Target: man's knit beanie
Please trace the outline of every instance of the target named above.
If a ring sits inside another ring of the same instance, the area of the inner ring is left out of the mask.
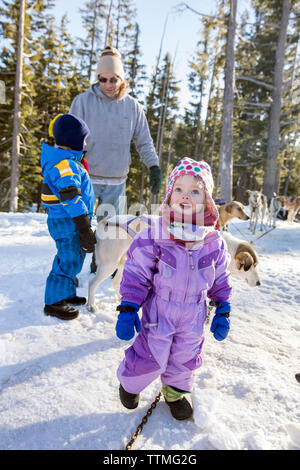
[[[84,145],[84,141],[86,137],[90,132],[90,131],[86,123],[81,119],[71,114],[60,114],[53,119],[50,124],[49,129],[49,135],[54,137],[55,141],[58,146],[63,146],[71,148],[73,150],[83,150]]]
[[[102,52],[97,65],[96,73],[97,79],[100,74],[107,73],[119,76],[123,80],[125,79],[125,75],[123,66],[120,53],[117,49],[110,46],[107,46]]]

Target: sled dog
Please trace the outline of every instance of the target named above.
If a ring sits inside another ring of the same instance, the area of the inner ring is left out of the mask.
[[[250,218],[250,229],[254,235],[255,234],[257,226],[260,222],[260,230],[263,231],[263,224],[265,215],[267,215],[268,211],[268,201],[266,196],[259,191],[255,191],[247,190],[249,196]]]
[[[223,228],[223,230],[227,230],[227,225],[229,221],[235,218],[237,218],[241,220],[249,220],[249,216],[248,216],[242,203],[241,203],[237,201],[232,201],[232,202],[222,205],[217,205],[217,206],[219,213],[219,220],[218,220],[220,228]]]
[[[297,214],[300,209],[300,196],[291,196],[289,197],[282,197],[283,203],[283,209],[288,211],[288,214],[287,219],[289,223],[291,223],[295,221]]]
[[[274,193],[274,194],[270,201],[269,207],[268,222],[269,226],[276,227],[276,222],[277,216],[282,207],[282,201],[281,203],[282,198]]]

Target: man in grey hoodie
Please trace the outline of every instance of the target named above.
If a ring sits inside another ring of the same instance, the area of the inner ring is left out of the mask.
[[[158,194],[161,186],[161,171],[143,108],[134,98],[127,94],[128,83],[125,79],[123,66],[118,49],[109,46],[104,49],[99,59],[96,74],[99,81],[91,85],[88,90],[76,96],[71,105],[70,113],[83,119],[91,130],[86,149],[86,157],[89,167],[89,171],[95,194],[99,204],[97,212],[99,221],[104,215],[101,211],[101,205],[111,204],[115,208],[116,214],[124,213],[125,203],[126,180],[131,162],[130,146],[133,139],[142,162],[150,169],[150,185],[152,194]],[[91,268],[93,273],[96,269],[95,264]]]

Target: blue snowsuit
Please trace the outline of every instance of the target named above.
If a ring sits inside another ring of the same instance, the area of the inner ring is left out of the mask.
[[[72,218],[85,214],[92,217],[94,204],[94,193],[90,179],[86,170],[80,162],[83,155],[83,151],[69,150],[55,148],[44,143],[42,144],[41,161],[42,173],[44,177],[42,189],[42,204],[46,209],[48,216],[47,222],[50,235],[56,243],[57,253],[54,259],[51,271],[46,281],[45,300],[45,305],[51,305],[62,300],[76,296],[76,276],[81,271],[85,257],[85,253],[81,248],[78,232]]]

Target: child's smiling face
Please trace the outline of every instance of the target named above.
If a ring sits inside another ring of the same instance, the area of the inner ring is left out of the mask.
[[[192,175],[182,175],[176,179],[173,188],[171,195],[169,204],[172,209],[176,209],[177,211],[184,212],[192,214],[202,212],[204,208],[206,198],[205,195],[205,191],[202,183],[200,179]]]

